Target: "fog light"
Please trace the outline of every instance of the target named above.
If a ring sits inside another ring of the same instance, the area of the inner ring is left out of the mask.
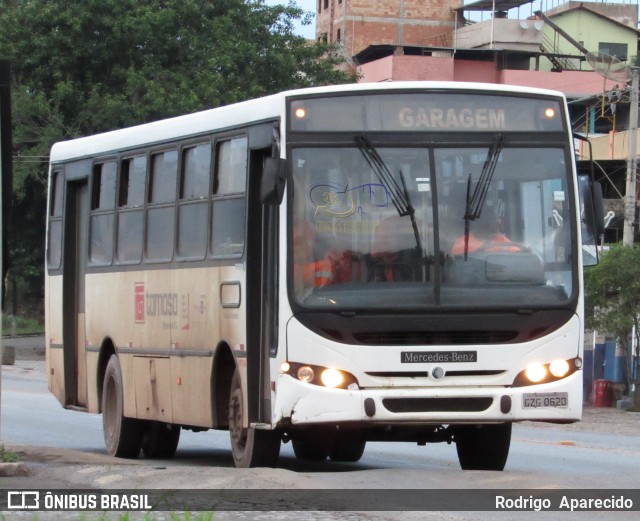
[[[313,369],[308,366],[303,366],[298,369],[297,374],[298,379],[303,382],[307,383],[311,383],[314,379],[315,375]]]
[[[569,372],[570,368],[569,363],[565,360],[556,360],[550,363],[549,369],[550,373],[554,376],[560,378],[565,376]]]
[[[532,382],[539,382],[543,380],[546,376],[546,370],[543,364],[535,363],[528,366],[525,372],[527,378]]]
[[[344,379],[342,373],[336,369],[328,368],[323,371],[321,375],[321,380],[323,384],[327,387],[333,388],[338,387],[342,385]]]

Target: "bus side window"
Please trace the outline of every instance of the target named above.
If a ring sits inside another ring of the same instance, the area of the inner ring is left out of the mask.
[[[183,148],[181,157],[180,180],[180,195],[178,217],[177,255],[180,259],[203,259],[206,253],[207,243],[208,200],[211,165],[211,143],[205,143]]]
[[[62,229],[63,202],[64,188],[64,172],[60,170],[53,172],[50,187],[50,204],[48,238],[48,244],[47,261],[49,269],[58,269],[61,263]]]
[[[211,253],[215,257],[241,257],[244,251],[244,246],[246,211],[246,180],[248,161],[247,138],[243,136],[217,143],[216,150],[215,173],[212,200]]]
[[[130,158],[124,158],[121,164],[118,199],[118,215],[116,241],[116,261],[122,263],[136,263],[140,262],[142,255],[143,219],[144,192],[147,172],[147,156],[137,156]]]
[[[89,263],[95,265],[107,265],[111,263],[113,252],[114,218],[117,168],[116,161],[112,161],[94,165],[93,169],[91,202],[90,233]]]
[[[151,155],[151,168],[149,180],[149,195],[147,211],[147,221],[145,251],[145,259],[154,262],[167,262],[172,260],[173,254],[176,187],[178,159],[178,150],[169,150]]]

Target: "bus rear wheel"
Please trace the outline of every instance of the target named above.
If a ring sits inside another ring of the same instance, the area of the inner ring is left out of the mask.
[[[144,431],[144,422],[133,418],[124,417],[124,401],[122,379],[122,373],[117,355],[112,355],[107,365],[104,377],[102,401],[103,431],[107,453],[111,456],[126,458],[137,458],[141,449]]]
[[[257,429],[245,426],[243,421],[244,413],[244,402],[240,375],[236,369],[231,384],[229,406],[229,428],[232,453],[236,467],[242,468],[257,467],[275,467],[278,461],[281,442],[279,432],[275,431]]]
[[[180,437],[181,427],[177,425],[156,421],[150,421],[145,430],[142,443],[142,450],[146,458],[157,458],[164,459],[171,458],[175,455]]]
[[[485,470],[502,471],[505,467],[509,452],[512,428],[512,423],[502,424],[470,425],[456,426],[454,433],[454,437],[460,465],[463,470]]]

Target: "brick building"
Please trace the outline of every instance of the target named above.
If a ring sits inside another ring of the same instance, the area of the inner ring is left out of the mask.
[[[461,0],[317,0],[316,37],[331,43],[340,43],[348,56],[353,56],[373,44],[424,46],[436,45],[446,47],[451,44],[455,21],[454,9],[463,5]]]

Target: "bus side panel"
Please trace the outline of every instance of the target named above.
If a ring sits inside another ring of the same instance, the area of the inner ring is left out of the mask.
[[[108,339],[112,342],[119,358],[123,378],[124,416],[136,417],[143,413],[142,417],[151,418],[147,408],[150,401],[151,390],[145,390],[143,382],[151,382],[154,370],[169,378],[170,372],[163,373],[162,364],[141,360],[134,362],[138,356],[154,357],[154,350],[164,350],[157,357],[168,357],[171,342],[169,318],[161,313],[173,307],[167,273],[164,269],[145,272],[127,271],[108,273],[92,273],[87,276],[86,293],[86,337],[92,355],[87,358],[87,369],[89,385],[89,407],[91,412],[97,412],[93,407],[99,407],[98,370],[99,353]],[[155,402],[154,408],[167,411],[171,409],[170,393],[169,398]],[[152,287],[147,279],[158,280],[167,287]],[[167,386],[167,380],[162,379],[161,386]],[[150,303],[144,301],[151,293]],[[164,294],[164,307],[161,303]]]
[[[244,310],[244,273],[241,267],[228,266],[219,268],[176,269],[172,273],[172,287],[181,289],[177,292],[179,307],[177,322],[172,330],[172,339],[175,347],[171,365],[173,391],[172,396],[175,423],[208,427],[213,427],[212,408],[213,391],[211,391],[214,354],[218,345],[227,344],[231,350],[241,350],[245,343]],[[232,374],[227,376],[230,383]]]
[[[171,271],[171,283],[177,299],[178,307],[171,333],[173,348],[171,358],[171,398],[174,422],[181,424],[206,427],[213,427],[211,400],[211,376],[214,350],[219,337],[219,327],[217,319],[218,285],[218,270],[209,268],[178,268]]]
[[[136,418],[155,420],[170,423],[174,423],[171,395],[173,384],[171,377],[171,361],[169,357],[139,356],[132,356],[132,366],[134,375]]]
[[[189,356],[181,357],[176,356],[171,358],[171,378],[173,417],[173,422],[178,424],[211,428],[213,424],[210,389],[212,365],[212,357]]]
[[[64,374],[64,352],[62,348],[62,276],[58,275],[54,276],[45,275],[45,288],[47,307],[45,315],[45,340],[47,348],[46,368],[49,390],[58,400],[63,405],[65,401]]]
[[[87,400],[87,411],[91,413],[99,413],[101,409],[101,405],[99,401],[98,386],[99,377],[98,372],[99,352],[96,350],[87,350],[85,356],[86,360],[85,364],[86,370]]]

